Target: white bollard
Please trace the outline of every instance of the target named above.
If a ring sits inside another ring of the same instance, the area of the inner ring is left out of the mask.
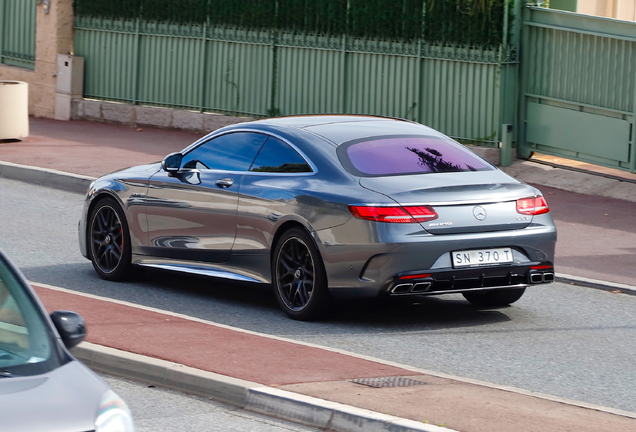
[[[27,137],[29,133],[28,102],[28,83],[19,81],[0,81],[0,140],[5,139],[21,139]]]

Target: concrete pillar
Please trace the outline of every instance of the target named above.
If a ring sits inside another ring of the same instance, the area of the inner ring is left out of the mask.
[[[35,69],[33,70],[10,66],[0,65],[0,80],[6,80],[23,81],[29,83],[29,114],[40,117],[54,118],[55,110],[56,75],[57,54],[71,54],[73,50],[73,19],[72,0],[50,0],[48,7],[48,13],[45,13],[45,2],[37,6],[36,17],[36,44]]]
[[[40,117],[54,118],[55,112],[57,54],[71,54],[73,49],[73,19],[72,0],[50,0],[49,13],[45,13],[45,2],[37,7],[36,34],[35,82],[31,85],[33,89],[30,96],[34,99],[33,106],[33,115]]]

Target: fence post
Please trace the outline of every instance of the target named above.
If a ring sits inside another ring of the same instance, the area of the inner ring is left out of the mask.
[[[4,33],[4,22],[6,14],[5,11],[5,4],[4,0],[0,0],[0,64],[4,64],[4,37],[3,39]]]
[[[350,0],[347,0],[346,6],[345,17],[345,26],[343,30],[342,39],[341,53],[342,73],[342,83],[341,114],[347,114],[347,99],[348,95],[347,88],[348,71],[347,58],[348,58],[347,51],[347,34],[350,16]]]
[[[135,26],[135,40],[133,54],[134,55],[133,62],[133,70],[134,70],[132,90],[132,105],[136,105],[138,101],[138,89],[140,77],[139,63],[140,49],[140,18],[137,16]]]
[[[416,106],[413,110],[413,120],[417,122],[422,123],[422,116],[421,112],[422,106],[423,81],[422,72],[422,37],[420,37],[418,41],[417,46],[418,53],[416,70],[417,75],[416,76],[417,81],[416,82],[417,89],[416,94]]]
[[[275,0],[275,15],[274,20],[275,24],[275,28],[271,30],[272,46],[272,60],[271,81],[270,106],[268,114],[268,117],[275,117],[281,114],[279,109],[276,107],[277,91],[277,80],[278,58],[278,50],[277,46],[278,40],[278,32],[280,27],[279,18],[279,4],[278,0]]]
[[[632,120],[630,127],[630,133],[629,140],[630,138],[629,167],[629,171],[632,173],[636,173],[636,110],[636,88],[635,86],[632,111],[633,109]],[[636,81],[636,76],[632,75],[632,81]]]
[[[500,164],[498,164],[502,167],[506,167],[511,165],[512,140],[513,136],[513,124],[501,124],[501,137]]]
[[[632,122],[630,126],[630,142],[629,165],[629,171],[632,173],[636,173],[636,111],[636,86],[635,89],[635,94],[634,98],[633,107]],[[632,80],[636,80],[636,77],[632,76]]]
[[[515,66],[512,65],[513,58],[510,41],[509,22],[510,13],[509,8],[508,1],[504,1],[504,16],[502,26],[503,32],[503,36],[499,51],[499,74],[498,78],[499,82],[499,125],[514,123],[515,99],[515,92],[509,90],[511,69]],[[503,129],[498,131],[497,143],[503,141]]]
[[[278,39],[278,30],[274,30],[272,34],[272,64],[271,87],[271,102],[270,109],[268,115],[270,117],[275,117],[281,114],[279,109],[276,107],[277,91],[277,80],[278,58],[278,49],[277,45]]]
[[[342,37],[341,57],[342,71],[342,82],[341,113],[346,115],[347,111],[347,90],[346,92],[347,86],[347,38],[345,33]]]
[[[519,27],[521,34],[521,41],[519,47],[519,57],[520,65],[518,69],[518,77],[517,81],[519,85],[517,90],[518,96],[517,137],[517,157],[524,159],[530,158],[533,153],[531,149],[526,146],[526,109],[527,103],[525,93],[525,87],[526,73],[524,65],[524,55],[527,62],[527,52],[530,47],[529,33],[529,28],[523,23],[530,19],[530,10],[526,7],[522,7],[521,13],[519,14],[520,18]]]
[[[201,76],[199,84],[199,91],[200,95],[199,106],[199,112],[203,113],[205,109],[205,97],[206,87],[207,65],[207,40],[209,24],[209,16],[205,22],[203,26],[203,32],[201,42],[201,51],[202,65]]]
[[[422,54],[425,31],[426,5],[426,0],[422,2],[421,22],[420,35],[417,47],[418,51],[417,76],[417,110],[414,110],[415,122],[423,123],[424,114],[423,113],[423,86],[422,65],[423,61]]]

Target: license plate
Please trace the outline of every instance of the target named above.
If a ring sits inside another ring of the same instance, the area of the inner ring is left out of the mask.
[[[485,249],[461,251],[452,252],[453,267],[462,267],[477,266],[488,265],[493,265],[503,263],[508,263],[513,261],[513,256],[511,248],[499,248],[495,249]]]

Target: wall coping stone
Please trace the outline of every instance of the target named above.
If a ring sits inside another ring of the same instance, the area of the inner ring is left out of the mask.
[[[206,134],[225,126],[242,122],[252,121],[256,119],[249,117],[239,117],[213,113],[202,113],[195,111],[149,106],[140,106],[123,103],[80,98],[72,101],[71,119],[76,120],[86,120],[121,124],[133,126],[146,126],[167,129],[173,129]]]

